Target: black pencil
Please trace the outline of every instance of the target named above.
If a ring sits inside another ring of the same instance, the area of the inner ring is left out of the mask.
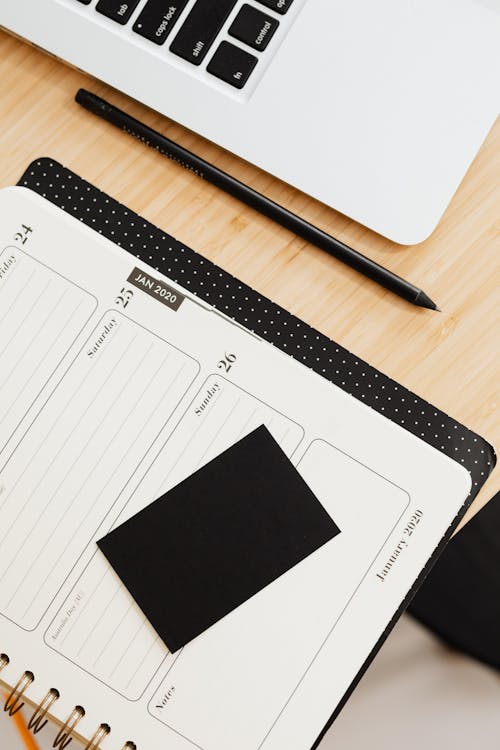
[[[438,310],[437,306],[422,290],[395,274],[261,194],[142,123],[128,114],[88,91],[80,88],[75,98],[80,105],[118,127],[205,180],[219,188],[307,241],[323,250],[380,285],[415,305],[433,310]]]

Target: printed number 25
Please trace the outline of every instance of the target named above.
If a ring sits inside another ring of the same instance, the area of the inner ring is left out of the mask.
[[[226,353],[223,359],[220,360],[217,365],[218,368],[225,371],[227,374],[230,370],[237,359],[236,355],[231,353]]]
[[[132,299],[133,297],[133,291],[126,288],[122,288],[119,295],[115,299],[115,304],[124,308],[126,308]]]

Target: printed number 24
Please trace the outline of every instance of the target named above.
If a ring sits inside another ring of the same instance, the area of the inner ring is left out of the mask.
[[[218,368],[225,371],[227,374],[230,370],[237,359],[236,355],[231,353],[226,353],[223,359],[220,360],[217,365]]]
[[[29,236],[33,231],[31,227],[22,224],[21,230],[14,235],[14,241],[21,244],[25,245],[29,237]]]

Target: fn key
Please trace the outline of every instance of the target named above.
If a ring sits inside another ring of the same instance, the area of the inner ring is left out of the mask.
[[[246,83],[257,62],[257,58],[243,50],[223,40],[207,67],[208,72],[238,89],[242,89]]]

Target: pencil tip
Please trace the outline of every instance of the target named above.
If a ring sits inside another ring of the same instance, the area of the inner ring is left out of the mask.
[[[420,291],[415,299],[415,304],[422,307],[436,311],[442,312],[437,306],[423,291]]]

